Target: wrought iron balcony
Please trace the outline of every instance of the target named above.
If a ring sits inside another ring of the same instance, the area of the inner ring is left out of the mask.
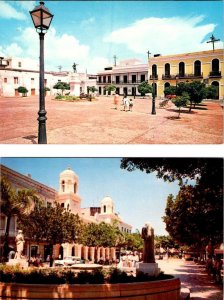
[[[212,78],[212,77],[215,78],[220,78],[221,76],[221,71],[212,71],[209,73],[209,77]]]
[[[157,80],[158,80],[158,75],[156,74],[154,75],[150,75],[150,80],[154,80],[152,79]]]
[[[172,80],[170,79],[174,80],[178,77],[176,75],[166,74],[162,74],[162,80]]]
[[[203,78],[203,73],[199,73],[201,74],[179,74],[177,75],[179,79],[186,79],[199,78]]]
[[[118,85],[137,85],[143,82],[144,81],[138,80],[134,81],[130,80],[126,81],[121,81],[117,82],[119,81],[104,82],[97,81],[97,84],[107,85],[111,84]]]

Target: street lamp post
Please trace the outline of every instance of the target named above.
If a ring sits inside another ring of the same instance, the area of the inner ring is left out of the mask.
[[[153,84],[152,85],[152,110],[151,114],[156,114],[155,101],[155,83],[154,78],[155,80],[154,75],[152,71]],[[149,63],[150,55],[151,53],[148,51],[147,50],[148,60],[148,65],[149,67]],[[149,74],[149,78],[150,80],[150,76]]]
[[[30,13],[33,22],[37,32],[39,34],[40,46],[40,63],[39,90],[39,103],[38,122],[38,144],[46,144],[47,142],[46,129],[46,120],[47,120],[45,107],[45,103],[44,80],[44,36],[48,29],[49,29],[53,16],[48,9],[44,6],[44,2],[40,2],[40,5],[36,6]]]

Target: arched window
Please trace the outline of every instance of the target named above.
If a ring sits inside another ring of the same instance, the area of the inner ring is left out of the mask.
[[[155,78],[157,75],[157,65],[153,64],[152,67],[152,76]]]
[[[197,76],[201,76],[201,61],[197,60],[194,62],[194,75]]]
[[[62,191],[65,192],[65,181],[64,180],[61,182],[62,186]]]
[[[106,205],[103,206],[104,213],[106,213]]]
[[[170,65],[171,64],[167,63],[165,65],[165,76],[170,76]]]
[[[219,60],[217,59],[213,59],[212,62],[212,72],[219,72]]]
[[[170,87],[170,83],[168,82],[167,81],[164,85],[164,88]]]
[[[185,73],[185,63],[184,62],[180,62],[179,65],[179,75],[180,77],[184,77]]]

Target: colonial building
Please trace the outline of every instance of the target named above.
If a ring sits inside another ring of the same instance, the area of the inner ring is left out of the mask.
[[[148,80],[148,65],[142,63],[136,59],[130,59],[128,60],[121,61],[118,65],[105,67],[103,71],[97,73],[97,85],[98,91],[100,95],[106,95],[105,87],[109,85],[116,85],[116,92],[120,95],[126,95],[131,96],[140,95],[137,88],[140,83]]]
[[[85,223],[97,223],[104,222],[110,224],[112,224],[115,220],[122,232],[131,233],[132,226],[124,222],[119,215],[115,212],[113,200],[108,196],[102,199],[99,207],[95,207],[81,208],[81,204],[82,200],[78,193],[79,185],[79,179],[75,172],[69,168],[60,173],[59,178],[59,191],[45,185],[31,178],[31,174],[24,175],[17,172],[2,165],[1,165],[1,176],[7,179],[14,189],[33,189],[46,206],[54,205],[55,201],[61,205],[64,209],[69,210],[74,214],[78,214]],[[54,253],[55,257],[58,257],[60,252],[62,258],[64,256],[76,255],[86,259],[91,259],[94,257],[102,257],[106,258],[108,255],[114,258],[115,253],[115,249],[110,250],[105,248],[99,249],[96,254],[93,246],[91,250],[78,244],[70,244],[66,243],[61,245],[54,245]],[[25,255],[32,256],[38,253],[44,258],[46,258],[50,251],[49,246],[43,243],[36,244],[35,242],[29,241],[26,245]],[[9,235],[11,248],[15,248],[15,237],[18,231],[17,224],[17,219],[15,215],[11,220]],[[6,216],[2,213],[0,214],[1,220],[0,230],[1,242],[2,242],[6,227]],[[0,246],[2,248],[2,243]]]
[[[19,96],[18,87],[23,86],[28,90],[27,96],[32,96],[39,95],[39,65],[34,61],[30,59],[10,58],[6,58],[0,57],[0,96],[10,97]],[[52,88],[58,82],[65,82],[71,85],[70,88],[71,88],[70,93],[73,95],[78,96],[82,93],[87,93],[87,86],[96,86],[96,75],[92,75],[84,73],[75,73],[64,71],[53,72],[51,71],[45,71],[45,77],[44,79],[45,87],[47,87],[51,90],[46,94],[51,95],[55,95],[58,91]]]
[[[215,50],[188,53],[173,55],[164,56],[158,54],[153,57],[149,58],[149,84],[155,84],[155,94],[158,96],[163,96],[165,87],[177,85],[180,82],[189,82],[197,80],[204,82],[207,86],[212,85],[217,86],[218,90],[216,99],[223,99],[224,95],[224,80],[223,75],[224,71],[223,58],[223,49],[219,49]]]

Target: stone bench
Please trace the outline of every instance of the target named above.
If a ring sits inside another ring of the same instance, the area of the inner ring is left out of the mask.
[[[181,288],[181,298],[179,299],[184,300],[190,300],[190,290],[187,288]]]

